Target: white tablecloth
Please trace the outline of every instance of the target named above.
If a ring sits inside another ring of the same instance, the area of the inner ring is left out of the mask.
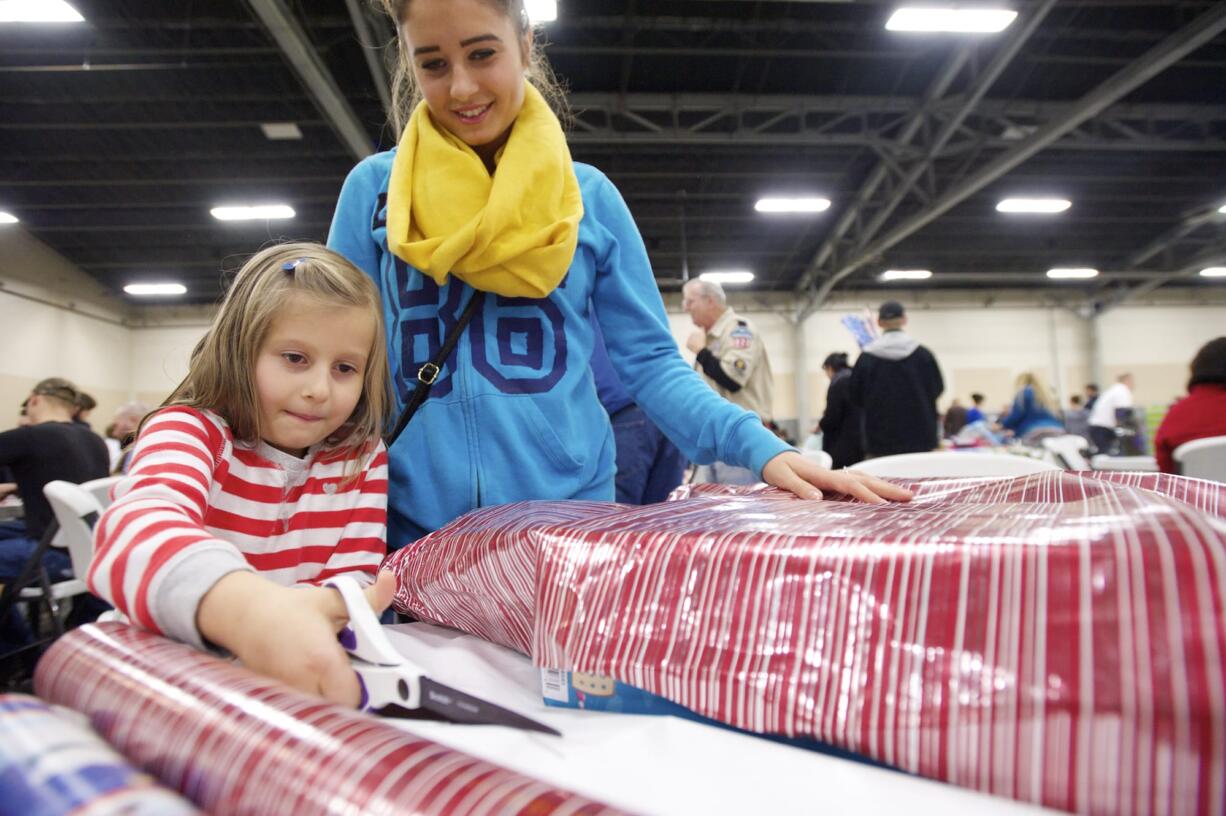
[[[430,677],[549,724],[563,733],[562,738],[494,726],[467,726],[431,721],[387,720],[408,731],[621,808],[644,814],[838,813],[947,816],[1046,812],[1010,801],[677,718],[613,714],[545,707],[540,694],[539,673],[523,655],[453,630],[419,623],[386,627],[393,643]]]

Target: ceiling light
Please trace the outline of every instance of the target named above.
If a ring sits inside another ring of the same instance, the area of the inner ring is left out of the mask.
[[[1097,269],[1091,268],[1053,268],[1048,270],[1046,274],[1049,279],[1087,279],[1096,277],[1099,273]]]
[[[187,292],[187,287],[181,283],[133,283],[124,286],[124,291],[130,295],[139,296],[173,296],[182,295]]]
[[[1043,198],[1008,198],[999,202],[996,207],[997,212],[1010,213],[1049,214],[1064,212],[1071,207],[1071,202],[1065,199]]]
[[[886,23],[886,30],[908,32],[981,33],[996,33],[1009,26],[1017,16],[1017,12],[1005,9],[988,9],[933,7],[905,7],[897,9]]]
[[[932,277],[932,271],[924,269],[916,269],[912,270],[888,270],[881,273],[880,280],[884,281],[905,280],[925,280]]]
[[[557,4],[556,0],[526,0],[524,7],[531,23],[536,24],[550,22],[557,20]]]
[[[764,213],[816,213],[826,211],[831,205],[830,200],[818,197],[796,197],[792,198],[778,197],[765,197],[758,200],[754,207],[756,211]]]
[[[284,204],[266,204],[264,205],[234,206],[222,206],[214,207],[210,212],[214,218],[224,221],[253,220],[269,220],[293,218],[296,214],[292,207]]]
[[[1212,278],[1226,277],[1226,267],[1211,267],[1200,270],[1199,275],[1203,277]]]
[[[0,23],[56,23],[83,22],[84,18],[73,7],[63,0],[0,0]]]
[[[711,271],[702,273],[699,277],[701,280],[723,284],[735,284],[748,283],[754,279],[754,272],[746,270],[727,270],[725,271]]]
[[[302,132],[296,124],[292,122],[267,122],[260,125],[262,131],[265,137],[270,140],[301,140],[303,136]]]
[[[10,213],[4,211],[0,211],[0,224],[14,224],[19,222],[18,218]]]
[[[1218,210],[1219,213],[1226,214],[1226,204],[1223,204]]]

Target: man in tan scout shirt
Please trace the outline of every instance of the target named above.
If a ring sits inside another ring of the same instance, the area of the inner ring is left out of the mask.
[[[696,327],[687,340],[688,349],[697,355],[696,368],[712,388],[724,398],[758,415],[764,423],[771,419],[773,381],[768,357],[762,338],[752,325],[728,306],[723,288],[717,283],[698,279],[687,282],[683,288],[683,308],[691,317]],[[711,466],[700,466],[698,480],[734,484],[751,484],[760,481],[758,475],[747,469],[716,462]]]

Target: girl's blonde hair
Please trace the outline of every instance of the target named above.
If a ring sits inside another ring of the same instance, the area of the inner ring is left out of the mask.
[[[1028,386],[1032,389],[1035,401],[1049,413],[1055,416],[1059,416],[1059,409],[1050,390],[1040,375],[1034,372],[1026,371],[1018,376],[1015,387],[1019,392]]]
[[[259,403],[255,374],[258,353],[273,322],[292,296],[302,294],[324,302],[368,310],[376,328],[363,373],[363,392],[350,418],[324,443],[324,448],[360,450],[381,434],[392,407],[380,297],[372,280],[344,257],[316,243],[295,242],[268,247],[255,255],[238,271],[209,330],[192,351],[188,373],[162,406],[184,405],[216,413],[228,420],[236,439],[250,445],[262,438]]]
[[[397,33],[397,54],[391,88],[392,101],[389,118],[398,140],[415,107],[423,97],[416,82],[413,63],[405,39],[403,24],[407,16],[412,0],[376,0],[391,18]],[[565,129],[570,125],[571,115],[564,86],[558,80],[544,55],[541,36],[534,36],[527,59],[528,65],[526,77],[540,92]],[[521,48],[524,40],[533,30],[523,0],[480,0],[505,15],[512,22]]]

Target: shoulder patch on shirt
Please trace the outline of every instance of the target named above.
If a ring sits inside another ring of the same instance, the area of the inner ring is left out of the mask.
[[[742,322],[729,335],[732,341],[733,347],[739,349],[746,349],[750,347],[753,337],[752,331]]]

